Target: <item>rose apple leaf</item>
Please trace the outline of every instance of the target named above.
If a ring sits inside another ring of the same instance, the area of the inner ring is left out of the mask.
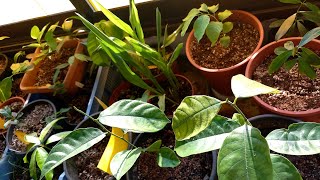
[[[194,35],[198,42],[200,41],[205,33],[205,32],[210,20],[210,17],[207,15],[200,15],[202,16],[198,17],[194,23],[193,30],[194,28]]]
[[[284,48],[288,50],[293,50],[294,48],[295,47],[293,42],[292,41],[288,41],[284,43]]]
[[[211,151],[213,150],[220,149],[225,138],[229,135],[231,131],[241,126],[239,124],[233,120],[231,120],[225,117],[218,115],[216,115],[211,122],[211,124],[197,135],[187,140],[180,141],[176,141],[175,150],[177,154],[181,157],[186,157],[191,155],[198,154]]]
[[[161,147],[157,156],[157,164],[161,167],[170,167],[172,168],[178,166],[180,164],[180,160],[179,159],[173,150],[167,147]]]
[[[276,154],[270,154],[271,159],[272,163],[273,171],[273,179],[283,179],[298,180],[302,180],[302,178],[295,166],[286,158],[280,155]]]
[[[320,11],[320,8],[317,6],[309,2],[307,2],[303,4],[305,5],[312,11],[316,12]]]
[[[184,22],[182,27],[181,36],[184,36],[186,32],[187,31],[189,26],[191,22],[194,18],[196,16],[201,12],[198,9],[194,8],[192,9],[191,9],[187,16],[187,17],[184,18],[183,21]]]
[[[316,53],[309,49],[304,47],[301,48],[302,52],[302,56],[304,57],[308,57],[305,59],[307,62],[307,63],[313,66],[319,66],[320,64],[320,58]]]
[[[149,152],[155,152],[159,151],[161,146],[162,142],[161,140],[158,140],[152,144],[146,148],[145,147],[144,151]]]
[[[113,158],[110,165],[110,168],[113,175],[117,180],[121,179],[121,178],[134,164],[140,155],[142,151],[142,148],[140,147],[134,149],[122,151],[116,154]]]
[[[256,179],[273,180],[273,172],[268,145],[266,141],[258,129],[247,125],[244,125],[232,131],[230,135],[225,139],[219,152],[217,163],[217,167],[219,180],[240,179]]]
[[[221,22],[217,22],[211,21],[213,22],[210,22],[206,29],[206,34],[210,41],[211,41],[213,47],[214,44],[215,45],[216,42],[219,38],[221,32],[223,28],[223,24]]]
[[[280,27],[277,32],[275,36],[275,40],[278,40],[285,35],[293,24],[295,20],[296,16],[296,13],[292,15],[285,20]]]
[[[297,59],[293,59],[291,60],[290,60],[286,62],[285,62],[283,67],[288,71],[292,69],[297,62]]]
[[[156,132],[164,128],[170,121],[162,111],[157,107],[151,104],[142,101],[136,100],[121,100],[114,103],[106,109],[101,112],[98,118],[101,123],[108,126],[121,128],[132,132]]]
[[[271,132],[267,135],[266,139],[268,142],[270,149],[276,152],[284,154],[295,155],[309,155],[316,154],[320,153],[320,124],[316,123],[308,122],[298,123],[292,124],[286,129],[278,129]]]
[[[226,19],[233,14],[232,13],[230,10],[226,10],[222,12],[220,12],[218,13],[218,17],[220,21],[224,21]]]
[[[88,127],[90,128],[82,128],[75,130],[72,132],[67,136],[56,144],[51,150],[43,166],[40,179],[44,177],[45,175],[68,159],[88,149],[100,141],[106,136],[105,133],[100,130],[101,129],[94,128]]]
[[[195,136],[208,127],[213,119],[219,111],[221,107],[221,101],[212,97],[207,96],[203,95],[197,95],[193,96],[189,96],[185,97],[174,113],[172,121],[172,127],[177,141],[185,140]]]
[[[234,76],[233,76],[231,80],[231,87],[232,91],[236,98],[241,98],[252,97],[257,95],[262,94],[279,93],[280,91],[278,90],[262,84],[253,80],[250,79],[241,74],[239,74]]]

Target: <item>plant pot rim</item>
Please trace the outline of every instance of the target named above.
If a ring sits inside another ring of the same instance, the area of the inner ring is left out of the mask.
[[[253,96],[254,100],[259,104],[264,107],[268,110],[282,115],[289,116],[300,117],[304,117],[313,115],[320,114],[320,107],[315,109],[308,110],[302,111],[293,111],[283,110],[272,106],[263,101],[262,99],[257,96]],[[250,73],[250,71],[249,67],[251,67],[255,58],[260,55],[260,53],[268,49],[277,44],[283,43],[287,41],[299,41],[303,38],[301,37],[290,37],[282,39],[281,39],[277,41],[274,41],[265,45],[252,55],[249,61],[246,69],[245,76],[251,79],[252,77],[252,73]],[[320,48],[320,40],[315,39],[310,42],[313,42],[318,43]]]
[[[260,22],[258,23],[257,23],[259,27],[258,29],[259,35],[259,40],[257,45],[250,55],[245,59],[237,64],[230,67],[219,69],[214,69],[203,67],[197,64],[192,57],[191,52],[191,47],[190,49],[191,43],[191,41],[195,38],[194,35],[194,30],[191,31],[187,39],[186,46],[186,54],[189,61],[193,66],[200,70],[208,72],[224,72],[229,71],[235,69],[244,64],[247,63],[254,53],[259,50],[259,47],[261,47],[263,40],[264,36],[264,32],[262,24],[261,24],[259,19],[254,15],[253,14],[246,11],[240,10],[232,10],[231,9],[232,13],[243,14],[248,16],[254,20],[256,22]]]
[[[19,96],[14,96],[16,97],[12,97],[3,102],[0,106],[0,109],[12,103],[13,102],[15,102],[19,101],[23,103],[24,106],[25,102],[25,99]]]

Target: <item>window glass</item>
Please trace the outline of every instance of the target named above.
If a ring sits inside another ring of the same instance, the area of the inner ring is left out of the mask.
[[[129,0],[99,0],[97,1],[105,7],[105,8],[110,9],[124,6],[128,6],[129,4]],[[89,0],[90,4],[94,7],[95,10],[99,11],[99,7],[98,9],[94,1],[95,0]],[[135,4],[151,1],[154,1],[152,0],[135,0]]]

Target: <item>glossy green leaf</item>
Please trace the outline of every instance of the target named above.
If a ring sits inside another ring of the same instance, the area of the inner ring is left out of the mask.
[[[280,155],[276,154],[271,154],[271,158],[273,170],[273,179],[276,180],[288,179],[293,180],[302,180],[302,178],[295,166],[286,158]]]
[[[297,21],[297,27],[300,34],[300,36],[304,36],[308,31],[304,25],[299,21]]]
[[[279,93],[280,91],[278,90],[262,84],[253,80],[250,79],[241,74],[240,74],[233,76],[231,80],[231,88],[233,93],[236,98],[242,98],[251,97],[262,94]]]
[[[87,40],[87,49],[89,54],[91,58],[93,63],[100,66],[106,66],[110,65],[111,60],[110,59],[106,52],[102,49],[99,42],[94,34],[95,33],[89,32]]]
[[[297,62],[297,59],[293,59],[291,60],[290,60],[286,62],[285,62],[283,67],[288,71],[292,69]]]
[[[210,17],[207,15],[201,15],[201,16],[197,18],[195,22],[193,27],[194,31],[194,35],[198,42],[201,40],[205,32],[210,20]]]
[[[221,46],[225,48],[229,46],[230,42],[231,41],[230,36],[222,36],[224,37],[220,38],[220,44],[223,45]]]
[[[12,87],[12,79],[11,77],[7,77],[3,79],[0,82],[0,101],[3,102],[10,98],[12,93],[11,91]]]
[[[230,10],[226,10],[222,12],[220,12],[218,13],[218,17],[220,21],[224,21],[226,19],[233,14],[232,13]]]
[[[157,164],[161,167],[170,167],[172,168],[178,166],[180,164],[180,160],[179,159],[173,150],[167,147],[161,147],[157,156]]]
[[[43,148],[42,147],[38,147],[37,150],[36,158],[37,164],[41,171],[43,168],[43,164],[44,166],[45,160],[46,160],[48,156],[48,152]],[[45,180],[51,180],[53,177],[53,170],[51,171],[50,172],[46,174],[45,178],[47,179]]]
[[[301,0],[278,0],[279,2],[293,4],[298,4],[302,3]]]
[[[303,48],[299,48],[301,49],[303,54],[302,56],[306,58],[305,59],[307,62],[308,63],[311,65],[318,66],[320,65],[320,58],[316,53],[311,50],[307,48],[301,47]]]
[[[273,180],[273,170],[268,145],[266,141],[258,129],[247,125],[238,128],[232,131],[230,135],[225,139],[221,148],[219,152],[217,164],[217,168],[219,180],[242,179]]]
[[[40,33],[40,31],[39,27],[35,25],[35,26],[32,27],[31,30],[30,34],[31,38],[36,40],[38,37]]]
[[[176,39],[176,38],[181,31],[183,26],[181,24],[175,31],[165,38],[164,39],[163,45],[162,48],[166,47],[173,43]]]
[[[44,141],[44,139],[48,133],[56,123],[62,119],[65,119],[65,117],[62,117],[58,118],[52,121],[45,126],[40,133],[40,134],[39,138],[42,143]]]
[[[161,14],[158,7],[156,9],[156,22],[157,38],[157,43],[158,51],[160,50],[160,46],[162,33],[162,27],[161,22],[162,24],[161,15]]]
[[[43,27],[39,33],[37,39],[37,41],[40,45],[42,37],[46,29],[49,24],[50,23],[47,24]]]
[[[298,61],[299,72],[306,75],[307,76],[311,79],[315,79],[317,77],[317,73],[315,71],[313,67],[310,67],[312,66],[308,63],[307,62],[307,61],[303,59],[305,58],[299,58]]]
[[[283,64],[287,61],[292,54],[292,50],[288,51],[287,51],[279,55],[274,59],[272,61],[268,68],[268,73],[271,74],[279,70]]]
[[[202,95],[197,95],[195,96],[189,96],[185,97],[174,113],[172,121],[172,127],[175,134],[176,140],[180,141],[188,139],[195,136],[208,127],[213,119],[219,111],[221,107],[221,101],[217,99],[208,96]]]
[[[292,124],[286,129],[279,129],[275,130],[268,134],[266,138],[268,142],[270,149],[277,152],[284,154],[297,155],[309,155],[316,154],[320,153],[320,124],[308,122],[298,123]]]
[[[179,43],[173,52],[168,63],[168,67],[172,68],[171,67],[173,63],[179,56],[183,47],[183,43]]]
[[[285,20],[286,19],[279,19],[277,20],[276,20],[271,23],[270,22],[269,28],[275,28],[280,27]]]
[[[311,11],[317,12],[320,11],[319,7],[314,4],[310,3],[311,2],[307,2],[303,4],[308,7]]]
[[[158,152],[160,149],[162,142],[161,140],[158,140],[152,144],[146,148],[145,147],[144,151],[149,152]]]
[[[183,20],[183,24],[181,34],[181,36],[184,36],[186,32],[187,31],[190,24],[194,18],[196,16],[201,12],[198,9],[194,8],[192,9],[191,9],[187,16],[187,18],[186,16]]]
[[[300,12],[304,17],[306,19],[312,22],[316,23],[320,23],[320,19],[319,12],[307,11],[303,11],[305,12]]]
[[[208,6],[206,4],[202,3],[199,9],[199,10],[204,12],[208,12]]]
[[[101,123],[108,126],[122,128],[120,129],[125,129],[132,132],[156,132],[164,128],[166,124],[170,122],[166,116],[160,109],[153,105],[148,103],[136,100],[120,100],[108,107],[108,108],[101,112],[98,118]]]
[[[296,13],[292,15],[285,20],[280,27],[277,32],[275,36],[275,40],[278,40],[282,38],[288,31],[293,24],[295,20],[296,16]]]
[[[233,28],[233,23],[231,22],[224,22],[223,25],[223,33],[229,33]]]
[[[217,22],[213,21],[211,22],[210,22],[206,29],[206,34],[210,41],[211,41],[212,45],[214,45],[217,41],[219,38],[221,32],[223,28],[223,26],[222,22]]]
[[[29,169],[30,177],[31,177],[35,180],[39,179],[38,178],[37,175],[37,171],[36,158],[37,150],[34,150],[31,156],[31,158],[29,164]]]
[[[284,43],[284,48],[288,50],[293,50],[294,48],[295,47],[293,42],[292,41],[288,41]]]
[[[215,5],[213,5],[209,7],[208,8],[211,13],[216,13],[219,8],[219,4]]]
[[[287,49],[281,46],[282,47],[278,47],[274,49],[274,53],[277,55],[279,55],[283,53],[289,51]]]
[[[56,50],[58,44],[57,43],[56,39],[54,37],[53,31],[47,31],[47,33],[45,35],[45,40],[47,44],[50,48],[52,51]]]
[[[143,43],[144,43],[144,36],[143,29],[142,29],[139,17],[138,11],[135,5],[134,0],[129,0],[130,4],[129,3],[130,14],[129,21],[130,19],[131,26],[136,33],[139,41]]]
[[[132,167],[140,155],[142,151],[142,148],[140,147],[136,148],[135,149],[122,151],[116,154],[111,161],[110,166],[111,171],[114,177],[118,180],[120,180],[123,175]]]
[[[234,113],[232,117],[232,120],[237,122],[238,124],[243,125],[247,124],[247,122],[245,118],[245,116],[244,118],[241,114],[237,113]]]
[[[46,146],[48,144],[52,144],[51,143],[59,141],[69,135],[72,131],[65,131],[63,132],[57,133],[49,137],[46,142]]]
[[[320,27],[316,27],[318,28],[315,28],[311,30],[303,36],[303,37],[298,46],[299,47],[301,47],[308,43],[319,36],[320,34]]]
[[[186,157],[191,155],[198,154],[211,151],[213,150],[220,149],[224,140],[229,134],[230,132],[240,126],[237,122],[234,121],[219,115],[216,115],[211,122],[211,124],[197,135],[187,140],[181,141],[176,141],[175,150],[177,154],[181,157]]]
[[[66,137],[56,144],[51,150],[43,166],[43,168],[41,174],[41,178],[42,178],[48,173],[56,167],[63,163],[66,160],[88,149],[100,141],[106,136],[104,132],[103,133],[100,129],[94,128],[81,128],[76,130],[75,130]]]

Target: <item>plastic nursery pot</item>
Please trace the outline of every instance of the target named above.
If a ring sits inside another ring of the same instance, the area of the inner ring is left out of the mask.
[[[12,97],[7,100],[0,105],[0,109],[4,108],[4,107],[9,105],[15,102],[20,102],[24,105],[25,104],[25,100],[21,97],[17,96],[18,97]]]
[[[272,42],[266,45],[257,51],[251,58],[247,66],[245,74],[248,78],[252,79],[253,74],[256,68],[269,56],[273,54],[274,54],[274,49],[278,47],[283,46],[285,42],[290,41],[291,41],[296,45],[300,42],[301,38],[302,37],[290,37],[292,38],[288,38],[282,39],[278,41]],[[320,107],[315,109],[304,111],[292,111],[282,110],[278,108],[272,106],[263,101],[262,100],[262,99],[255,95],[254,99],[260,106],[269,111],[273,113],[279,114],[285,116],[293,117],[301,119],[304,121],[307,121],[320,122]],[[320,45],[320,41],[318,40],[314,40],[310,42],[304,47],[308,47],[312,49],[319,49]]]
[[[71,94],[75,94],[79,88],[80,87],[76,86],[76,82],[81,82],[82,79],[85,73],[86,66],[86,62],[81,61],[76,58],[75,58],[73,63],[68,67],[68,71],[64,80],[63,83],[67,93]],[[54,90],[49,88],[49,86],[33,86],[36,82],[36,78],[40,69],[40,65],[43,63],[47,63],[43,60],[34,67],[33,70],[26,72],[23,77],[20,86],[21,91],[28,93],[50,93],[54,92]],[[66,41],[63,45],[62,48],[76,48],[75,53],[75,54],[79,54],[83,52],[84,51],[84,47],[81,43],[79,39],[74,39]],[[37,48],[31,61],[32,63],[37,60],[36,59],[37,55],[41,52],[40,48]]]
[[[263,41],[264,33],[262,25],[258,18],[252,14],[248,12],[240,10],[232,10],[232,15],[228,19],[228,21],[236,22],[237,21],[252,25],[254,28],[258,30],[259,34],[259,40],[257,45],[253,52],[245,59],[241,62],[233,66],[227,68],[219,69],[211,69],[203,67],[197,64],[192,57],[191,42],[195,39],[194,34],[194,30],[192,30],[187,39],[186,46],[186,54],[188,59],[193,66],[196,67],[207,80],[209,84],[214,90],[215,93],[228,96],[232,95],[231,86],[231,79],[233,75],[240,74],[244,74],[247,63],[252,55],[261,47]]]

